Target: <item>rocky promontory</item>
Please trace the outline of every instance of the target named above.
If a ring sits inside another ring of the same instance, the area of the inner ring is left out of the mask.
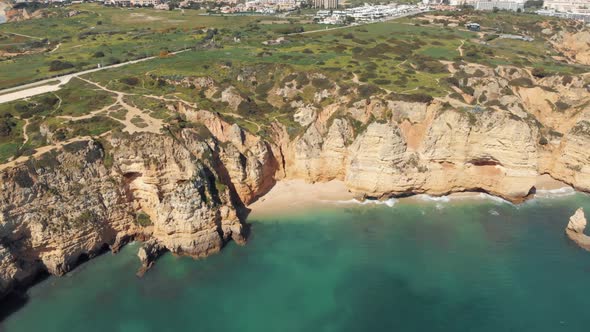
[[[565,231],[568,237],[578,245],[582,248],[590,251],[590,237],[584,233],[587,223],[584,213],[583,209],[580,207],[570,219]]]
[[[117,251],[121,245],[133,239],[147,240],[150,245],[149,253],[153,256],[155,247],[181,255],[200,257],[219,251],[228,240],[244,243],[243,229],[244,207],[232,199],[233,192],[215,167],[214,152],[194,131],[186,130],[174,134],[162,135],[144,134],[132,136],[126,134],[112,135],[105,139],[80,139],[31,159],[25,163],[0,172],[0,202],[2,206],[0,217],[0,293],[4,293],[16,286],[28,284],[39,272],[45,271],[55,275],[61,275],[69,271],[81,261],[107,250]],[[149,265],[147,254],[144,261]]]

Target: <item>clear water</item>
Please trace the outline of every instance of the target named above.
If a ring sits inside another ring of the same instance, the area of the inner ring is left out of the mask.
[[[130,245],[117,255],[107,254],[89,262],[62,278],[50,278],[29,290],[29,301],[0,324],[1,331],[299,331],[588,331],[590,327],[590,254],[577,247],[566,238],[563,230],[569,218],[580,205],[590,212],[590,196],[577,194],[566,198],[536,200],[519,206],[490,201],[472,202],[436,202],[419,204],[399,203],[393,206],[339,206],[293,215],[251,220],[253,233],[247,246],[241,247],[231,244],[220,254],[198,261],[166,255],[141,280],[134,276],[139,264],[135,256],[137,245]]]

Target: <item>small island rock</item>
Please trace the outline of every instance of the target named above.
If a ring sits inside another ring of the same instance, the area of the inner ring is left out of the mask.
[[[568,224],[566,228],[566,233],[568,237],[581,247],[586,250],[590,251],[590,236],[585,235],[584,232],[587,222],[582,208],[579,208],[575,213],[570,219]]]

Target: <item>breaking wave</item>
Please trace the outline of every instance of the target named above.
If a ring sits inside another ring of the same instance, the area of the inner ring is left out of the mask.
[[[574,195],[577,192],[571,187],[562,187],[562,188],[547,190],[537,190],[535,194],[535,197],[541,198],[545,198],[562,197]]]
[[[326,202],[337,204],[347,204],[368,205],[385,205],[391,207],[392,207],[397,203],[397,199],[393,198],[388,199],[383,201],[379,200],[368,200],[360,201],[356,199],[345,200],[329,201],[323,201]]]

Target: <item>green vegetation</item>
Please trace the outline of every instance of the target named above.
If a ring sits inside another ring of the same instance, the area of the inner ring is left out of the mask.
[[[152,223],[151,219],[149,215],[142,211],[141,211],[136,214],[136,218],[135,220],[137,225],[141,226],[142,227],[146,227],[152,225]]]
[[[306,16],[294,14],[288,18],[265,16],[204,16],[202,10],[166,11],[112,8],[91,4],[71,5],[81,13],[72,17],[60,16],[1,25],[0,49],[15,41],[19,46],[10,50],[23,53],[0,62],[0,89],[46,77],[153,55],[154,59],[113,69],[103,70],[72,80],[58,91],[16,102],[0,105],[0,163],[18,155],[33,153],[35,148],[80,136],[99,136],[111,130],[122,130],[126,124],[129,109],[137,108],[144,114],[130,118],[130,124],[140,129],[149,128],[143,116],[163,120],[171,133],[191,126],[206,136],[208,130],[188,121],[186,116],[178,112],[179,105],[216,112],[221,118],[263,137],[269,137],[271,122],[282,123],[291,137],[301,134],[306,128],[294,120],[294,111],[303,105],[317,109],[339,102],[333,117],[347,118],[357,132],[364,130],[364,124],[346,116],[347,106],[396,101],[429,103],[438,97],[449,97],[449,101],[501,108],[499,102],[485,94],[474,96],[475,88],[466,83],[470,79],[485,78],[486,74],[482,69],[468,74],[461,69],[464,64],[474,63],[489,66],[508,65],[528,69],[535,79],[560,74],[564,86],[573,82],[572,75],[588,71],[587,67],[559,62],[558,53],[550,47],[541,31],[549,24],[554,30],[579,28],[574,23],[515,13],[431,12],[427,15],[325,31],[325,26],[313,23]],[[533,87],[535,81],[522,76],[509,81],[510,87]],[[474,33],[462,28],[467,21],[479,21],[483,28],[482,33]],[[533,42],[501,38],[503,32],[535,37]],[[570,106],[561,101],[554,104],[555,111],[563,111]],[[38,37],[35,42],[8,32]],[[280,37],[284,38],[282,43],[264,43]],[[186,48],[191,49],[178,55],[170,52]],[[501,93],[512,94],[511,88],[507,87]],[[310,34],[296,34],[301,31],[318,31]],[[470,122],[478,120],[467,112]],[[106,90],[120,92],[121,101],[115,94]],[[375,121],[384,121],[384,116]]]

